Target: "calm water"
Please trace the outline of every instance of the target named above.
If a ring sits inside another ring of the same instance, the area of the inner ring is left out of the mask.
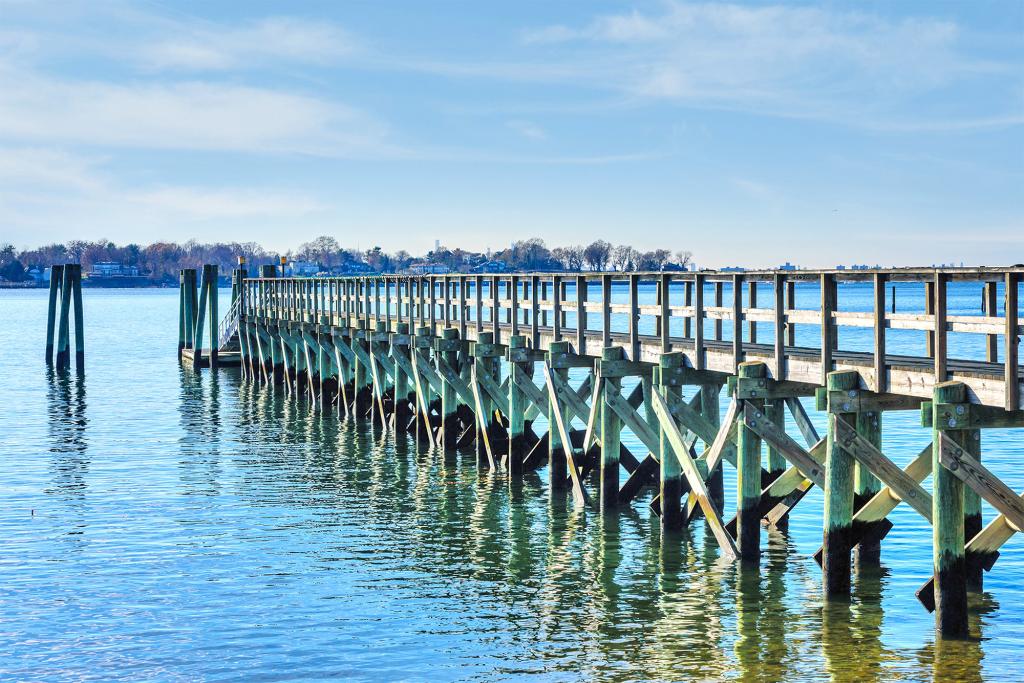
[[[195,375],[176,366],[177,291],[85,290],[87,373],[83,379],[49,376],[44,368],[45,292],[0,292],[0,677],[9,680],[512,680],[529,677],[545,680],[963,680],[1024,678],[1016,658],[1024,640],[1024,557],[1019,539],[1012,539],[986,581],[987,592],[974,598],[973,642],[935,642],[932,619],[913,595],[931,571],[930,529],[905,505],[891,515],[896,525],[883,544],[883,568],[857,577],[852,605],[823,607],[819,571],[810,556],[820,544],[822,498],[817,490],[799,504],[787,535],[764,532],[764,559],[758,574],[723,565],[699,523],[688,537],[662,538],[643,497],[617,518],[577,514],[549,498],[543,472],[512,489],[503,478],[476,470],[473,457],[418,452],[408,439],[378,434],[365,424],[340,421],[270,390],[240,384],[234,371]],[[886,415],[884,450],[903,465],[930,439],[913,413]],[[1006,432],[985,432],[985,461],[1016,490],[1024,490],[1021,446]],[[950,301],[975,314],[981,291],[953,289]],[[853,310],[867,302],[866,291],[842,288],[840,306]],[[979,340],[951,337],[951,345],[970,357],[982,351]],[[921,342],[918,333],[889,339],[892,351]],[[727,479],[727,505],[732,506],[734,480]]]

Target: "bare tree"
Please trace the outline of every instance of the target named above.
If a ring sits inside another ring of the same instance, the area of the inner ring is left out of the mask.
[[[685,270],[692,260],[692,251],[680,250],[675,253],[675,264],[679,266],[681,269]]]
[[[586,247],[583,252],[582,259],[590,268],[593,271],[598,271],[605,270],[609,261],[612,248],[611,244],[603,240],[597,240]]]
[[[619,245],[612,248],[611,261],[618,271],[631,271],[636,269],[640,254],[636,249],[629,245]]]
[[[581,245],[574,245],[570,246],[554,248],[551,252],[551,256],[561,264],[567,271],[580,271],[583,265],[584,249]]]

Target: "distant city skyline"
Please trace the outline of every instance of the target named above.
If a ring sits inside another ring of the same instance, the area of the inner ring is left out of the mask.
[[[691,251],[700,266],[775,267],[788,260],[808,268],[860,263],[1002,265],[1024,261],[1024,2],[707,4],[676,2],[517,3],[506,5],[395,3],[136,3],[105,0],[56,4],[0,1],[0,241],[24,249],[51,242],[105,237],[116,242],[253,241],[280,251],[327,233],[346,245],[425,254],[437,241],[481,252],[537,235],[554,244],[608,242]]]

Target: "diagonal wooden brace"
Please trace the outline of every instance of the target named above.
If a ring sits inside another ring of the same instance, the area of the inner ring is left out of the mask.
[[[869,441],[858,434],[854,427],[842,420],[837,419],[831,413],[829,419],[833,421],[837,444],[885,484],[895,491],[905,501],[916,510],[930,523],[932,522],[932,496],[919,485],[913,478],[876,448]]]
[[[851,548],[866,540],[881,540],[892,527],[892,523],[885,518],[903,500],[899,493],[887,485],[859,508],[852,519],[852,527]],[[903,470],[909,477],[919,484],[925,480],[932,470],[932,445],[928,444]],[[820,546],[814,557],[820,566],[823,550]]]
[[[651,405],[659,419],[661,427],[665,434],[680,465],[682,472],[690,486],[692,494],[696,499],[725,557],[731,561],[737,560],[739,554],[732,536],[726,530],[709,496],[702,473],[689,453],[689,449],[672,416],[668,405],[658,391],[651,391]]]

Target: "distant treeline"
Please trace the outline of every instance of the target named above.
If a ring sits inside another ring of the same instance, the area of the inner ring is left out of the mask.
[[[304,273],[314,270],[335,274],[392,273],[419,268],[434,272],[445,270],[453,272],[553,271],[607,270],[634,271],[683,270],[690,263],[691,252],[664,249],[642,252],[628,245],[613,245],[600,239],[588,245],[574,245],[550,248],[539,237],[518,241],[502,251],[482,253],[441,246],[421,257],[414,257],[404,250],[388,253],[377,247],[363,251],[342,247],[334,237],[322,236],[299,246],[298,250],[281,253],[266,250],[257,243],[200,243],[194,240],[183,243],[158,242],[144,246],[137,244],[118,245],[107,240],[87,241],[75,240],[60,244],[52,244],[20,252],[11,245],[0,246],[0,279],[16,282],[31,279],[33,269],[40,272],[54,264],[79,262],[87,274],[97,262],[112,262],[137,270],[139,275],[158,282],[177,282],[179,271],[184,268],[198,268],[205,264],[217,264],[224,273],[236,267],[240,255],[254,271],[261,264],[278,264],[281,257],[302,264]]]

